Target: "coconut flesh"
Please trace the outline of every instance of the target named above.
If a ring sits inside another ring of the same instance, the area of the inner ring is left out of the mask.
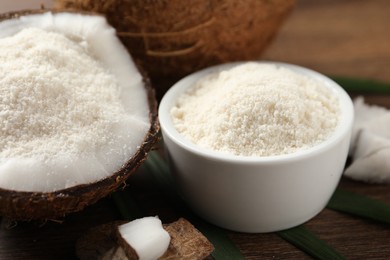
[[[119,225],[118,230],[122,244],[125,248],[130,249],[128,251],[135,253],[135,258],[142,260],[151,260],[160,258],[167,250],[170,243],[170,236],[168,232],[163,228],[162,223],[160,219],[156,217],[146,217],[137,219],[125,224]]]
[[[40,195],[29,200],[39,206],[39,200],[49,200],[41,211],[53,202],[53,197],[83,197],[83,190],[76,191],[110,178],[119,173],[115,179],[93,187],[103,190],[116,188],[126,177],[130,166],[139,166],[134,160],[141,161],[149,148],[144,144],[150,141],[151,130],[156,136],[156,117],[151,116],[151,96],[146,87],[142,76],[128,53],[116,36],[115,31],[102,16],[72,13],[67,12],[61,13],[43,12],[0,21],[0,205],[4,208],[10,207],[10,201],[22,196],[26,202],[29,196]],[[87,199],[75,208],[63,209],[61,213],[79,210],[89,203]],[[94,191],[95,201],[109,192]],[[27,216],[14,212],[17,218],[35,218],[34,214]],[[55,209],[48,215],[57,215]],[[53,205],[59,208],[67,206]]]

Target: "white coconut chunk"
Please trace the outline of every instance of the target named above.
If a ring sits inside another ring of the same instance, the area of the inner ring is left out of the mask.
[[[143,143],[150,126],[148,98],[141,75],[131,57],[116,36],[115,31],[106,21],[104,17],[69,13],[48,13],[29,15],[0,22],[0,188],[31,192],[51,192],[83,184],[93,183],[107,177],[121,169],[132,157]]]
[[[156,217],[146,217],[137,219],[125,224],[118,226],[119,233],[129,246],[134,249],[138,256],[140,260],[152,260],[157,259],[163,255],[167,251],[170,241],[170,235],[163,227],[160,219]]]

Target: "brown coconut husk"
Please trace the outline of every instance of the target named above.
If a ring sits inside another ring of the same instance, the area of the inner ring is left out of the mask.
[[[123,1],[119,0],[56,0],[57,6],[63,8],[92,11],[105,14],[108,20],[117,30],[119,36],[132,55],[146,70],[151,77],[153,85],[157,88],[159,97],[176,81],[186,75],[200,69],[213,65],[227,62],[259,59],[262,52],[274,37],[278,29],[293,7],[295,0],[249,0],[245,1],[233,0],[195,0],[191,1],[173,0],[158,0],[154,1],[136,0]]]
[[[149,110],[149,116],[151,125],[147,133],[141,146],[129,161],[118,171],[114,173],[109,177],[94,183],[80,185],[52,192],[24,192],[4,189],[0,188],[0,216],[7,217],[16,220],[41,220],[50,219],[54,220],[62,218],[67,214],[79,211],[105,197],[120,187],[124,186],[125,182],[130,175],[135,172],[138,168],[146,159],[148,152],[153,148],[159,137],[158,133],[160,128],[158,120],[157,109],[157,103],[155,91],[151,86],[150,81],[144,72],[140,69],[141,74],[143,75],[145,90],[148,96]],[[26,10],[24,11],[7,13],[0,15],[0,21],[11,19],[30,14],[40,14],[48,11],[46,10]],[[84,13],[86,14],[93,15],[93,13]]]
[[[170,244],[167,251],[160,259],[204,259],[211,254],[214,250],[214,245],[197,229],[187,220],[183,218],[181,218],[176,221],[169,224],[164,224],[164,229],[170,234],[171,238]]]

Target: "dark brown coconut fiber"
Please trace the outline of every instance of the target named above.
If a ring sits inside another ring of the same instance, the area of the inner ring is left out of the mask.
[[[17,220],[52,219],[58,219],[64,217],[66,214],[79,211],[101,199],[120,187],[123,186],[126,180],[145,160],[148,152],[152,149],[156,141],[158,140],[159,126],[157,114],[157,102],[155,96],[155,92],[145,74],[140,71],[143,75],[145,90],[147,92],[149,108],[149,117],[151,125],[147,133],[141,146],[129,161],[118,171],[114,173],[109,177],[96,182],[77,186],[52,192],[23,192],[4,189],[0,188],[0,215]],[[38,11],[25,11],[9,13],[0,15],[0,21],[16,18],[26,15],[43,13],[48,11],[40,10]]]

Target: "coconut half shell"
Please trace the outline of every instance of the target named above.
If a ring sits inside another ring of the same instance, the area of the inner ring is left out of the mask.
[[[105,197],[112,192],[123,185],[126,180],[145,160],[148,152],[152,149],[155,143],[158,139],[159,125],[157,115],[157,103],[154,90],[151,86],[149,79],[140,71],[143,76],[143,81],[148,100],[150,127],[144,138],[142,143],[136,152],[122,168],[110,176],[93,183],[83,184],[76,186],[51,192],[29,192],[17,191],[0,188],[0,215],[17,220],[52,219],[63,218],[66,214],[79,211]],[[12,19],[31,14],[40,14],[49,11],[45,10],[26,11],[14,12],[0,15],[0,22],[8,19]],[[53,11],[54,14],[61,11]],[[87,14],[92,15],[92,13]]]

